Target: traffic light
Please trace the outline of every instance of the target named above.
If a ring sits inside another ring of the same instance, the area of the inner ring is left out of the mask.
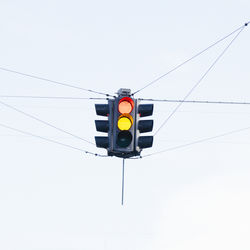
[[[153,136],[140,136],[141,133],[150,132],[153,130],[153,120],[144,120],[140,118],[150,116],[153,114],[153,104],[139,104],[139,100],[137,106],[138,114],[137,118],[136,145],[136,149],[137,151],[141,151],[143,148],[147,148],[152,147],[153,141]]]
[[[137,155],[139,154],[135,150],[135,139],[136,117],[136,108],[137,104],[135,99],[130,96],[130,89],[120,89],[118,92],[118,97],[114,101],[114,108],[113,131],[113,144],[112,151],[109,155],[114,155],[118,157],[126,158]]]
[[[95,123],[97,131],[107,133],[107,136],[96,136],[95,139],[97,147],[107,149],[108,155],[124,158],[129,158],[135,156],[139,156],[142,150],[142,149],[152,147],[153,141],[153,136],[140,136],[141,133],[151,132],[153,128],[153,120],[144,120],[140,118],[153,115],[153,104],[140,104],[139,100],[132,97],[130,89],[120,89],[118,92],[118,96],[113,99],[109,99],[108,104],[95,104],[96,114],[98,115],[107,117],[109,119],[103,120],[96,120]]]
[[[110,144],[109,140],[110,134],[110,120],[112,117],[111,107],[111,103],[110,102],[107,104],[95,104],[96,114],[102,116],[108,117],[108,119],[104,120],[95,120],[96,130],[99,132],[103,132],[108,133],[108,136],[96,136],[95,138],[96,146],[100,148],[104,148],[108,149]],[[111,117],[110,115],[111,113]]]

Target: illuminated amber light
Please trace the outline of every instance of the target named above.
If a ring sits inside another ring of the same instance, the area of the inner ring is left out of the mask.
[[[123,114],[125,115],[121,115],[118,119],[117,125],[120,130],[129,130],[131,127],[133,123],[133,119],[131,115],[127,114]]]

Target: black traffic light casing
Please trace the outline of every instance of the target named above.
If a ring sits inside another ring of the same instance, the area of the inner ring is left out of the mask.
[[[137,118],[136,137],[136,145],[135,143],[136,150],[140,152],[142,149],[152,147],[153,143],[153,136],[141,136],[140,134],[148,132],[151,132],[153,129],[153,120],[148,120],[140,119],[144,117],[151,116],[153,113],[153,104],[141,104],[139,103],[141,102],[137,101]]]
[[[129,158],[135,156],[139,156],[142,150],[142,149],[152,147],[153,141],[153,136],[140,136],[144,133],[151,132],[153,128],[153,120],[146,120],[142,118],[153,115],[153,104],[140,104],[140,100],[131,97],[131,91],[128,89],[120,89],[118,92],[118,96],[113,99],[109,99],[108,104],[95,104],[96,114],[100,116],[104,116],[108,118],[104,120],[95,120],[96,129],[98,132],[107,133],[106,136],[96,136],[95,139],[97,147],[107,149],[108,155],[124,158]]]
[[[136,133],[135,135],[136,130],[137,108],[137,100],[130,96],[130,90],[124,89],[120,89],[118,93],[118,97],[114,99],[113,112],[114,110],[113,119],[113,133],[110,151],[108,155],[113,155],[118,157],[127,158],[138,155],[140,154],[135,149]]]
[[[108,133],[107,136],[95,136],[95,138],[96,146],[100,148],[105,148],[108,150],[109,150],[110,144],[110,137],[112,124],[111,120],[113,115],[112,106],[113,103],[110,101],[109,100],[108,104],[95,104],[95,106],[96,114],[100,116],[104,116],[108,118],[109,119],[103,120],[95,120],[96,131],[101,132]]]
[[[117,153],[126,154],[134,151],[134,134],[135,122],[134,124],[135,118],[134,120],[135,114],[135,110],[133,109],[130,114],[133,120],[133,122],[132,126],[128,129],[123,130],[119,129],[118,124],[119,120],[122,115],[127,113],[120,113],[118,109],[119,101],[124,97],[119,97],[115,99],[114,106],[114,112],[113,129],[114,127],[113,136],[113,151]]]

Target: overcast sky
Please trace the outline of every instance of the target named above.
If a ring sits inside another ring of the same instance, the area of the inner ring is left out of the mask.
[[[122,160],[118,158],[101,158],[20,133],[0,126],[0,248],[8,250],[58,249],[67,250],[142,250],[162,250],[205,249],[250,250],[250,218],[250,129],[223,137],[136,160],[127,160],[125,168],[125,204],[121,207],[121,174]],[[113,94],[120,88],[129,88],[134,92],[221,38],[250,21],[250,2],[246,0],[228,1],[130,1],[75,1],[56,0],[30,1],[1,0],[0,5],[0,67],[35,75],[87,89]],[[250,127],[250,105],[184,104],[154,138],[154,147],[143,151],[142,155],[148,154],[242,128]],[[188,100],[239,101],[250,101],[249,72],[249,59],[250,29],[246,27],[225,54],[189,97]],[[89,141],[94,142],[95,131],[94,120],[99,118],[95,115],[94,104],[106,101],[9,98],[0,97],[0,101],[10,105]],[[230,37],[184,66],[137,94],[137,98],[182,99],[198,81],[234,36]],[[91,97],[103,97],[96,94],[18,75],[0,70],[0,96],[13,95]],[[33,120],[5,106],[0,103],[0,123],[82,149],[97,153],[106,154],[104,150]],[[154,134],[177,104],[154,102]]]

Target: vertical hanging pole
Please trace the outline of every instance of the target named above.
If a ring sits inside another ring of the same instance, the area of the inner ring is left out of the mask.
[[[125,158],[123,158],[122,173],[122,194],[121,205],[125,204],[124,203],[124,172],[125,162]]]

